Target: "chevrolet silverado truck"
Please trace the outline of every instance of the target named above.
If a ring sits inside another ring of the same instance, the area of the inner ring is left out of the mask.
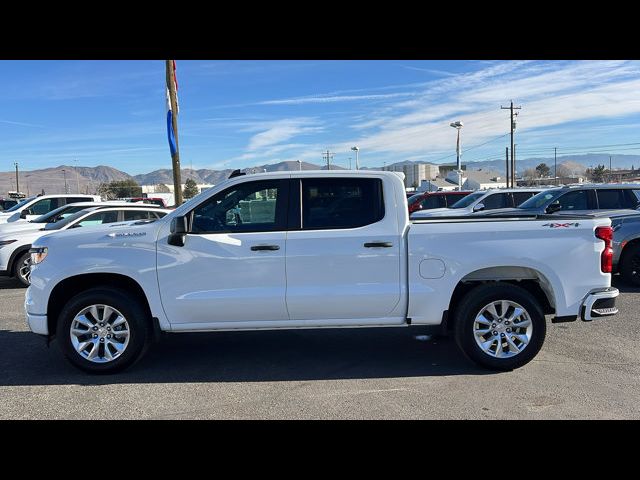
[[[156,222],[70,230],[39,238],[32,246],[31,284],[25,295],[26,318],[31,331],[55,340],[70,363],[90,373],[113,373],[133,364],[162,333],[307,328],[428,326],[453,336],[464,354],[483,367],[498,370],[513,370],[532,360],[544,344],[548,314],[552,323],[600,318],[618,313],[614,303],[619,291],[611,286],[611,220],[607,218],[538,216],[526,218],[438,218],[410,222],[402,177],[392,172],[368,171],[299,171],[235,176],[197,196]]]

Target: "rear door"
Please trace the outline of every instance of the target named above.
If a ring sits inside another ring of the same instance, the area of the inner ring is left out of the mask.
[[[404,314],[396,311],[400,298],[400,237],[396,210],[385,211],[385,196],[393,196],[393,183],[384,184],[390,191],[384,189],[382,178],[312,178],[292,179],[292,194],[289,231],[287,237],[286,271],[287,275],[287,309],[292,320],[318,321],[318,324],[331,324],[332,319],[341,319],[340,324],[356,323],[369,319],[369,323],[392,323],[391,317],[403,316],[397,323],[404,321]]]

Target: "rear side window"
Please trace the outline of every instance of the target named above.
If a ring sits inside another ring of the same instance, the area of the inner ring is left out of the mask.
[[[625,199],[624,191],[620,189],[604,189],[602,190],[597,190],[598,203],[600,209],[620,209],[629,208]]]
[[[508,193],[500,193],[496,194],[490,195],[481,201],[484,205],[486,210],[511,207],[509,195]]]
[[[447,207],[444,200],[444,196],[438,195],[433,196],[429,196],[422,200],[421,205],[422,209],[431,209],[436,208]]]
[[[530,198],[538,193],[539,192],[513,192],[514,206],[518,206]]]
[[[94,201],[94,199],[90,197],[67,197],[66,200],[66,204],[82,202],[90,202]]]
[[[113,223],[118,221],[118,211],[108,211],[104,212],[99,212],[88,216],[83,220],[72,227],[84,227],[100,225],[109,223]]]
[[[302,179],[302,229],[308,230],[319,229],[330,229],[357,228],[377,222],[384,217],[384,207],[382,191],[382,181],[378,179],[356,178],[323,178],[319,179]]]
[[[146,211],[124,210],[124,221],[141,220],[154,219],[157,218],[149,215],[152,212]]]

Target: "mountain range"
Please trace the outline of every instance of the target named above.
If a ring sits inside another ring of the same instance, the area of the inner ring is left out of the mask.
[[[68,192],[94,193],[100,183],[133,178],[140,185],[173,184],[172,169],[162,169],[134,176],[109,166],[83,167],[61,165],[57,167],[19,172],[18,180],[20,190],[26,194],[31,195],[45,191],[45,193],[63,193],[66,187]],[[604,164],[608,169],[610,153],[574,155],[561,156],[557,158],[557,165],[563,164],[575,173],[583,173],[586,168]],[[181,169],[182,182],[190,178],[201,184],[216,184],[227,178],[233,170],[229,169],[220,170],[208,169]],[[242,169],[248,172],[326,169],[328,167],[302,161],[286,161],[281,163],[263,165]],[[492,170],[504,175],[505,171],[505,160],[463,162],[467,169]],[[640,167],[640,155],[613,155],[612,166],[614,170]],[[522,173],[525,169],[534,168],[541,163],[546,163],[553,171],[554,157],[537,157],[517,160],[517,172]],[[0,196],[16,189],[16,171],[0,172]],[[429,163],[425,162],[397,162],[389,166],[409,163]],[[344,167],[332,164],[331,169],[344,169]]]

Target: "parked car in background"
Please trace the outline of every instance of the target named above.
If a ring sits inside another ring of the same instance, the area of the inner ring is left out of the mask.
[[[5,211],[15,206],[18,202],[18,200],[14,199],[9,199],[1,198],[0,201],[0,211]]]
[[[32,229],[12,231],[0,233],[0,275],[16,277],[23,285],[30,285],[30,268],[31,264],[29,250],[33,241],[44,235],[74,228],[86,227],[118,222],[126,222],[138,220],[156,220],[164,216],[172,210],[162,209],[155,206],[129,204],[125,206],[101,205],[85,207],[69,216],[62,218],[55,222],[43,225],[39,223],[30,224]]]
[[[471,191],[438,191],[434,192],[421,192],[411,196],[408,200],[409,214],[421,210],[426,210],[438,208],[449,208],[459,200],[473,192]]]
[[[640,286],[640,212],[630,212],[628,209],[615,212],[603,213],[601,215],[611,217],[613,232],[613,239],[612,243],[613,253],[612,265],[614,273],[620,273],[624,280],[628,283],[634,286]]]
[[[508,209],[494,210],[491,215],[531,214],[531,215],[556,213],[585,214],[600,210],[617,210],[626,209],[637,210],[640,205],[640,184],[581,184],[550,188],[529,199],[514,209]]]
[[[163,198],[153,197],[136,197],[126,200],[129,202],[137,203],[152,204],[156,205],[163,208],[167,208],[167,204]]]
[[[0,213],[0,224],[14,222],[22,220],[32,220],[38,217],[69,203],[86,202],[100,202],[102,197],[95,195],[73,194],[54,194],[50,195],[42,195],[29,197],[23,200],[11,208],[4,212]]]
[[[443,216],[463,216],[471,214],[475,212],[507,208],[511,208],[518,205],[542,191],[542,188],[516,188],[514,189],[493,189],[476,191],[459,200],[448,208],[441,208],[419,211],[411,214],[411,218],[414,219]]]

